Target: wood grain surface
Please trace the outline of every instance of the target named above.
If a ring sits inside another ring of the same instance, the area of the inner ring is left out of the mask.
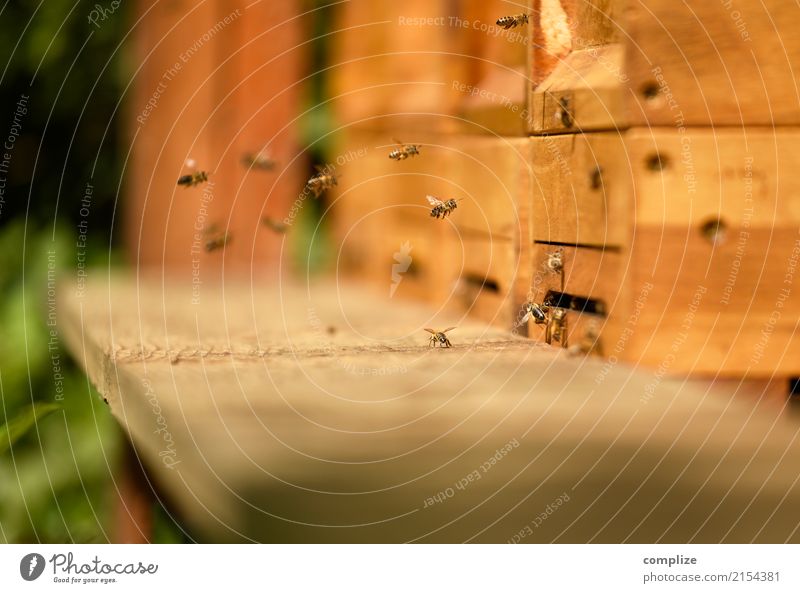
[[[81,299],[65,286],[59,306],[59,324],[65,340],[132,439],[152,477],[187,522],[194,536],[206,541],[635,542],[799,542],[797,418],[751,386],[692,384],[600,360],[579,358],[425,306],[383,302],[377,293],[333,281],[265,286],[204,284],[198,296],[188,286],[145,277],[103,276],[98,269]],[[451,349],[429,349],[425,328],[454,326]]]

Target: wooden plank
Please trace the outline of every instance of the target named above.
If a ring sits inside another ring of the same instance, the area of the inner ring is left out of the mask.
[[[277,3],[217,2],[194,3],[180,0],[168,3],[140,3],[142,18],[135,28],[138,71],[134,78],[131,125],[133,140],[131,172],[128,178],[126,241],[138,265],[168,267],[171,273],[189,278],[200,267],[208,281],[221,273],[223,258],[228,270],[249,269],[254,257],[262,263],[277,262],[280,240],[260,230],[258,223],[265,211],[282,219],[302,185],[305,166],[298,156],[296,128],[285,125],[299,113],[300,80],[305,59],[303,48],[297,45],[303,37],[299,19],[299,1]],[[211,224],[227,229],[233,239],[224,254],[203,254],[201,229]],[[244,152],[256,152],[266,147],[279,166],[273,173],[249,172],[240,164]],[[197,168],[211,173],[209,184],[189,189],[176,186],[177,177],[191,171],[186,159],[194,160]]]
[[[620,33],[624,4],[619,0],[530,0],[532,17],[529,29],[531,52],[531,83],[533,89],[549,77],[558,66],[561,60],[567,57],[572,52],[614,43],[624,36]]]
[[[415,306],[376,307],[371,295],[339,284],[204,287],[199,305],[190,307],[191,287],[116,277],[107,285],[90,285],[82,300],[71,290],[60,291],[59,326],[116,417],[140,449],[155,480],[178,505],[194,534],[207,541],[340,542],[458,541],[594,542],[770,542],[797,541],[800,509],[782,502],[796,493],[800,462],[787,452],[794,445],[797,418],[780,416],[776,408],[747,406],[731,395],[663,378],[647,393],[655,375],[616,365],[571,358],[491,328]],[[422,327],[455,325],[452,349],[429,349]],[[565,503],[540,526],[531,522],[559,497]]]
[[[735,2],[676,3],[668,0],[603,1],[537,0],[533,5],[538,11],[530,31],[533,48],[531,67],[531,133],[628,128],[632,126],[686,126],[797,125],[800,119],[795,71],[800,57],[800,42],[793,33],[800,21],[799,7],[780,0],[751,0]],[[561,101],[570,104],[570,126],[561,122]]]
[[[630,342],[632,358],[656,366],[669,358],[671,372],[716,373],[768,377],[774,373],[789,377],[800,371],[796,322],[800,312],[795,280],[800,236],[800,208],[791,197],[799,190],[792,172],[800,165],[797,148],[800,138],[797,129],[767,130],[687,130],[684,134],[666,129],[631,131],[627,138],[635,173],[636,227],[632,242],[631,268],[635,285],[653,284],[635,339]]]
[[[530,93],[530,131],[534,134],[577,132],[620,129],[626,127],[628,118],[625,109],[625,84],[628,80],[623,59],[625,50],[621,44],[610,44],[602,46],[573,51],[558,62],[549,76]]]
[[[336,7],[333,29],[337,33],[331,40],[331,63],[335,65],[330,74],[331,106],[340,122],[346,124],[358,123],[377,116],[388,119],[376,120],[373,125],[397,126],[390,116],[394,114],[431,114],[433,117],[407,118],[418,131],[447,122],[437,114],[454,114],[458,99],[450,90],[452,80],[464,80],[469,59],[460,57],[462,53],[458,31],[451,28],[449,20],[451,3],[446,0],[412,0],[402,3],[386,3],[363,0],[353,0]],[[423,61],[426,68],[419,68]]]
[[[641,0],[631,3],[626,13],[626,29],[630,36],[625,55],[632,93],[626,94],[630,125],[795,125],[800,123],[800,107],[795,73],[800,62],[800,41],[794,33],[800,21],[800,9],[796,4],[779,0],[755,0],[728,2],[677,3],[669,0]]]
[[[534,178],[532,204],[532,231],[534,240],[570,245],[623,246],[629,243],[632,226],[632,174],[624,137],[617,133],[597,133],[583,136],[571,135],[551,136],[532,138]]]
[[[627,316],[627,294],[624,281],[625,264],[624,259],[625,255],[616,250],[607,249],[580,248],[539,243],[533,249],[533,273],[530,292],[530,301],[539,304],[548,304],[548,295],[560,293],[581,299],[591,299],[597,303],[597,313],[593,307],[585,307],[576,301],[570,305],[565,298],[559,297],[558,303],[562,304],[566,310],[566,339],[559,342],[562,347],[580,346],[589,330],[595,332],[604,344],[618,339],[620,332],[620,321]],[[528,324],[528,335],[539,341],[545,341],[547,326],[530,320]]]

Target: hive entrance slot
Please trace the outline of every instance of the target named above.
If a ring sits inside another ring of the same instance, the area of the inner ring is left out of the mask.
[[[566,309],[572,311],[605,317],[607,309],[603,300],[575,295],[568,293],[549,290],[544,299],[544,304],[550,307]]]
[[[474,274],[468,274],[464,276],[464,281],[467,286],[480,290],[496,293],[499,293],[499,286],[498,282],[490,278]]]

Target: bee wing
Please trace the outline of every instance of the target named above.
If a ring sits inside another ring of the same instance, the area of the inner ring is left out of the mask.
[[[426,196],[428,201],[430,205],[434,206],[438,206],[443,205],[442,201],[432,196],[428,195],[429,196]]]
[[[437,331],[429,328],[424,328],[424,330],[432,334],[434,334],[438,333]]]
[[[521,326],[528,322],[531,318],[532,314],[528,311],[520,320],[517,325],[517,327]]]
[[[441,333],[446,333],[457,328],[457,326],[452,326],[454,327],[450,327],[442,331]]]

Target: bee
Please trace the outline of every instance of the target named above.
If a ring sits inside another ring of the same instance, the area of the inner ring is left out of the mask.
[[[208,173],[204,171],[197,171],[193,173],[180,176],[176,184],[188,187],[192,187],[208,181]]]
[[[419,146],[411,144],[406,145],[394,138],[394,142],[400,147],[390,151],[389,158],[393,160],[400,161],[419,154]]]
[[[231,235],[226,232],[220,232],[216,224],[213,224],[203,230],[203,235],[206,240],[204,245],[206,252],[212,252],[224,248],[231,239]]]
[[[499,18],[496,22],[496,24],[506,30],[520,26],[528,23],[529,15],[525,13],[512,16],[506,16]]]
[[[284,222],[274,219],[270,217],[264,217],[261,222],[265,226],[277,233],[283,234],[289,229],[289,225]]]
[[[524,307],[525,314],[516,326],[518,327],[526,323],[532,318],[536,324],[542,324],[546,323],[548,318],[547,314],[549,310],[548,306],[543,304],[541,305],[532,302],[526,304]]]
[[[448,348],[453,346],[445,334],[457,327],[450,327],[442,331],[438,331],[433,329],[428,328],[424,328],[428,333],[432,334],[429,340],[430,347],[436,347],[438,343],[438,346]]]
[[[328,167],[315,166],[317,173],[312,176],[306,183],[305,190],[312,192],[315,198],[319,198],[324,191],[338,185],[336,176],[332,173],[328,172]]]
[[[556,252],[549,253],[547,257],[547,267],[552,271],[557,273],[563,271],[564,264],[563,263],[563,257],[561,251],[554,251]]]
[[[443,201],[429,195],[427,199],[429,203],[433,207],[430,215],[435,218],[444,218],[452,213],[457,207],[457,202],[461,200],[450,199]]]
[[[273,170],[277,165],[276,161],[262,151],[256,154],[254,153],[247,153],[242,156],[242,164],[249,168],[265,171]]]
[[[550,344],[555,340],[565,347],[567,346],[567,309],[557,308],[549,317],[546,328],[545,337],[546,344]]]

